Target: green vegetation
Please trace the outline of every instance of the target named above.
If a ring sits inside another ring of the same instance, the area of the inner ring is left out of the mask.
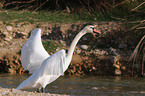
[[[118,1],[110,0],[84,0],[27,0],[29,1],[23,0],[7,0],[9,1],[4,0],[2,1],[0,1],[0,8],[1,12],[0,13],[0,20],[4,21],[9,21],[22,22],[27,21],[31,23],[40,22],[47,22],[58,23],[56,22],[63,23],[72,23],[77,21],[82,22],[105,21],[116,20],[122,21],[131,20],[137,20],[141,21],[144,20],[145,10],[145,4],[144,0],[116,0]],[[14,9],[12,10],[4,11],[8,9]],[[18,10],[25,10],[23,11],[19,11]],[[17,10],[16,12],[13,10]]]
[[[50,53],[55,53],[57,50],[57,48],[62,48],[62,45],[59,43],[54,42],[56,41],[50,40],[44,40],[46,41],[43,40],[42,42],[44,46],[44,47],[46,50],[47,51]]]
[[[35,12],[35,13],[28,11],[24,11],[22,12],[18,11],[14,11],[10,10],[12,11],[7,10],[9,11],[4,11],[0,12],[0,20],[4,22],[16,22],[14,23],[22,22],[26,21],[31,23],[33,24],[35,22],[49,22],[54,23],[58,22],[61,23],[72,23],[76,21],[80,21],[84,22],[89,21],[93,21],[93,17],[90,16],[86,14],[85,13],[85,17],[81,17],[84,16],[83,14],[82,16],[80,15],[73,14],[68,14],[64,12]]]
[[[100,13],[88,13],[86,12],[82,13],[72,14],[65,12],[61,11],[51,12],[45,12],[41,11],[37,12],[25,11],[20,12],[22,11],[6,10],[8,11],[4,11],[0,12],[0,21],[3,21],[4,23],[9,22],[9,23],[12,22],[16,23],[23,22],[30,22],[32,24],[36,22],[43,22],[58,23],[56,22],[61,23],[66,23],[83,22],[87,22],[104,21],[108,21],[117,20],[115,21],[119,20],[121,21],[132,20],[142,20],[142,16],[135,17],[129,18],[129,15],[125,13],[118,11],[113,11],[113,13],[102,13],[100,16]],[[117,14],[119,15],[114,15]]]

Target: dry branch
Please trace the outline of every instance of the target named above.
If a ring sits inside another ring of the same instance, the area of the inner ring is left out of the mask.
[[[126,0],[122,2],[113,6],[114,7],[116,7],[122,4],[123,4],[129,0]]]
[[[36,0],[32,0],[30,1],[13,1],[9,3],[7,3],[3,6],[7,6],[13,4],[20,4],[27,3],[31,3]]]
[[[145,24],[145,20],[141,20],[143,21],[140,21],[140,23],[134,26],[128,30],[127,31],[133,30],[134,29],[138,27],[139,29],[140,27],[139,26],[143,24],[144,22]],[[142,30],[144,28],[143,26]]]
[[[34,12],[38,10],[40,8],[49,1],[47,0],[46,1],[33,11]]]
[[[139,27],[136,29],[145,29],[145,27]]]
[[[133,57],[135,61],[138,51],[139,47],[142,42],[145,38],[145,34],[139,42],[134,51],[129,60],[129,61],[133,59]]]
[[[145,35],[144,35],[139,42],[134,51],[129,60],[129,61],[133,60],[132,72],[132,76],[133,76],[134,70],[134,64],[136,60],[137,54],[138,54],[139,48],[143,40],[145,39]],[[143,73],[144,68],[142,68],[142,75]],[[142,67],[144,67],[144,66],[143,64]],[[144,58],[142,59],[144,60]],[[143,42],[143,44],[144,44],[144,43]],[[144,54],[143,55],[144,57]],[[143,62],[144,62],[145,61],[143,61]]]
[[[134,11],[144,4],[145,4],[145,2],[142,3],[130,11]]]

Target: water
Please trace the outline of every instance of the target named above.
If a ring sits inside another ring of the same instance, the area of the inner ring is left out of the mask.
[[[47,92],[57,94],[77,95],[81,95],[82,96],[86,95],[87,96],[91,95],[94,96],[94,95],[101,96],[145,96],[145,78],[138,78],[132,79],[134,78],[115,77],[111,77],[105,76],[106,77],[101,76],[87,77],[76,77],[72,76],[68,77],[69,76],[63,76],[65,77],[61,77],[54,82],[48,85],[47,84],[46,90]],[[0,74],[0,87],[7,88],[15,88],[24,80],[30,76],[25,75],[19,76],[21,75],[16,75]],[[31,91],[36,91],[34,90],[28,90]]]

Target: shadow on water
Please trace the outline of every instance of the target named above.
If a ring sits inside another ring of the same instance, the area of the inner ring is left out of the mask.
[[[91,95],[108,96],[145,96],[145,79],[143,78],[138,78],[132,79],[134,78],[116,77],[102,76],[78,77],[70,76],[72,77],[66,76],[62,76],[64,77],[61,77],[54,82],[48,85],[47,84],[46,90],[47,92],[52,93],[60,94],[75,95],[82,95],[82,96],[87,95]],[[0,87],[7,88],[16,88],[21,82],[29,77],[28,75],[14,75],[4,74],[0,74]],[[36,91],[34,90],[27,90],[30,91]]]

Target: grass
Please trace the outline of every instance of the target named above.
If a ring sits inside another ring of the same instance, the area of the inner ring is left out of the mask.
[[[13,22],[15,23],[24,22],[26,21],[32,23],[32,24],[36,22],[43,22],[58,23],[70,23],[79,22],[77,21],[82,22],[90,22],[99,21],[104,20],[102,21],[110,20],[109,16],[103,15],[106,16],[102,18],[100,15],[98,17],[98,13],[94,13],[90,14],[86,12],[83,13],[73,14],[62,11],[48,12],[41,11],[37,12],[26,11],[22,11],[8,10],[4,10],[0,12],[0,21],[7,22]]]
[[[70,14],[63,12],[44,12],[40,11],[42,12],[38,12],[22,11],[23,12],[18,11],[14,11],[6,10],[8,11],[4,11],[0,12],[0,21],[7,22],[7,21],[11,22],[15,22],[15,23],[19,22],[23,22],[26,21],[31,23],[40,22],[48,22],[57,23],[55,22],[64,23],[72,23],[78,21],[86,22],[87,21],[93,21],[92,18],[91,19],[88,15],[87,17],[90,19],[86,19],[86,17],[82,18],[83,17],[76,14]]]
[[[127,13],[127,14],[124,12],[120,12],[120,10],[118,10],[114,9],[114,10],[111,11],[113,12],[105,13],[106,12],[98,13],[99,12],[94,13],[90,13],[86,12],[74,14],[68,13],[64,11],[60,11],[50,12],[42,11],[34,12],[28,11],[8,10],[4,10],[0,12],[0,21],[7,22],[13,22],[15,23],[24,22],[26,21],[32,23],[32,24],[36,22],[42,22],[59,23],[68,23],[83,22],[87,22],[104,21],[112,21],[116,20],[111,18],[111,17],[124,18],[128,15],[133,13]],[[127,18],[127,20],[131,20],[131,18]],[[138,16],[137,20],[139,18]]]
[[[54,53],[58,50],[55,50],[59,48],[60,50],[63,46],[59,43],[54,42],[56,41],[50,40],[44,40],[46,41],[43,40],[42,42],[44,46],[44,48],[45,48],[47,52],[52,53]]]

